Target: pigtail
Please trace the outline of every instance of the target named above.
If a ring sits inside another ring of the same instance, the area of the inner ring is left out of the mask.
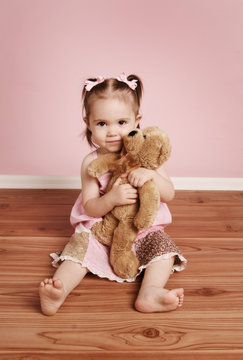
[[[87,117],[88,115],[88,101],[90,93],[91,92],[87,91],[85,86],[84,84],[82,91],[82,96],[81,96],[83,107],[82,105],[82,109],[83,117]],[[92,141],[92,134],[90,130],[89,130],[87,126],[83,134],[85,138],[86,138],[88,143],[91,147],[95,147],[95,145]],[[95,78],[89,78],[88,80],[94,82],[98,80]]]
[[[128,76],[127,75],[127,79],[130,81],[135,80],[137,80],[137,86],[135,90],[134,90],[137,96],[137,98],[138,106],[140,107],[142,97],[143,89],[143,85],[142,80],[136,75],[132,74]]]

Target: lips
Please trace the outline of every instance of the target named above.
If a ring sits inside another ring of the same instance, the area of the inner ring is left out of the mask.
[[[106,143],[112,144],[115,143],[119,143],[122,141],[120,140],[114,140],[110,141],[106,141]]]

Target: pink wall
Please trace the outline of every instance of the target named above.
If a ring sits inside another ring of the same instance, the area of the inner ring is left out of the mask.
[[[243,42],[243,1],[239,0],[46,0],[0,0],[1,42],[1,75],[0,174],[52,175],[78,175],[82,158],[90,150],[79,134],[83,130],[80,100],[81,86],[85,77],[98,75],[115,76],[123,71],[140,75],[144,81],[145,91],[142,109],[143,117],[142,126],[157,124],[169,133],[173,147],[173,153],[167,166],[170,176],[243,177],[243,166],[239,159],[243,152],[242,142],[243,126],[243,60],[242,56]]]

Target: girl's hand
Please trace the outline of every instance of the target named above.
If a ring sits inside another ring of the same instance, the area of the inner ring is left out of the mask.
[[[115,206],[123,205],[132,204],[136,203],[138,196],[137,188],[136,190],[130,183],[122,184],[122,178],[126,177],[127,175],[122,174],[116,181],[113,185],[112,189],[109,192],[110,200],[114,205]]]
[[[132,171],[128,173],[128,180],[131,185],[135,187],[142,187],[147,181],[155,179],[154,178],[154,170],[152,170],[140,167],[140,168],[133,170]]]

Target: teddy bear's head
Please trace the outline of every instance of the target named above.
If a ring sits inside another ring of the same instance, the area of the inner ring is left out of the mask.
[[[169,157],[171,152],[171,147],[170,142],[168,137],[162,130],[157,127],[153,126],[154,127],[148,127],[142,130],[140,129],[136,129],[132,131],[126,136],[123,139],[124,147],[126,152],[142,167],[150,169],[155,169],[162,165]]]

